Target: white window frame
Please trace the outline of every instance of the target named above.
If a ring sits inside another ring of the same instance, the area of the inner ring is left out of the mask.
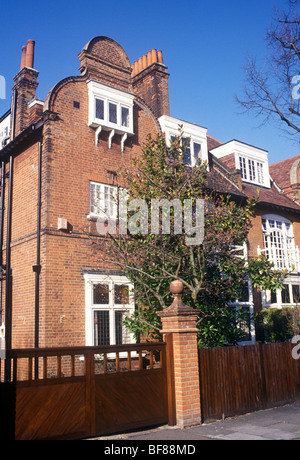
[[[104,221],[108,219],[112,220],[116,220],[117,218],[118,202],[117,204],[118,187],[111,185],[93,181],[89,181],[89,211],[88,218],[93,218],[100,219]],[[107,204],[109,205],[110,209],[107,210]],[[108,193],[108,200],[105,199]]]
[[[183,139],[190,139],[191,159],[191,165],[192,167],[196,165],[198,159],[199,159],[204,162],[205,160],[207,163],[207,169],[208,167],[208,162],[207,139],[206,137],[207,133],[207,129],[194,124],[183,121],[179,119],[174,118],[167,115],[164,115],[159,118],[159,122],[161,126],[162,130],[166,136],[166,142],[169,147],[172,137],[179,136],[179,128],[182,127],[182,135]],[[200,153],[199,157],[200,158],[196,159],[194,153],[194,144],[200,144]]]
[[[241,170],[242,178],[244,181],[264,186],[265,184],[265,166],[263,162],[252,158],[247,157],[243,155],[239,155],[238,159],[239,161],[239,169]]]
[[[122,91],[94,81],[88,82],[89,102],[89,118],[88,125],[95,128],[101,127],[103,130],[112,131],[117,134],[123,134],[132,135],[134,134],[133,127],[133,107],[134,95],[128,92]],[[103,118],[96,118],[96,103],[97,99],[102,100],[104,107],[104,114]],[[110,121],[109,114],[109,104],[116,104],[117,123]],[[128,126],[122,124],[122,108],[128,109]]]
[[[85,273],[84,275],[85,283],[85,338],[86,346],[94,346],[95,342],[94,325],[94,315],[95,311],[109,311],[109,316],[110,344],[115,345],[115,319],[114,315],[116,311],[121,311],[130,317],[134,311],[134,286],[126,276]],[[109,300],[108,304],[93,304],[93,293],[94,285],[98,284],[108,285],[109,291]],[[114,285],[127,285],[129,289],[129,303],[125,305],[116,305],[114,302]],[[126,332],[127,338],[126,343],[133,343],[135,342],[133,334]]]
[[[271,214],[262,215],[262,226],[264,245],[264,253],[267,258],[274,263],[276,269],[291,269],[294,265],[296,268],[298,264],[293,229],[293,225],[291,221],[279,215]]]
[[[248,283],[248,291],[249,297],[248,301],[245,302],[237,300],[236,301],[229,304],[230,309],[231,308],[235,308],[236,310],[236,315],[238,315],[239,309],[240,307],[249,309],[249,313],[250,317],[253,316],[254,310],[253,292],[252,285],[250,280],[245,280],[245,283]],[[243,340],[237,343],[240,345],[250,345],[254,343],[255,343],[255,329],[253,321],[250,320],[250,340]]]
[[[235,168],[241,170],[243,182],[247,182],[251,184],[255,184],[266,188],[270,188],[270,179],[268,161],[268,152],[264,150],[236,140],[233,140],[212,149],[210,150],[217,158],[221,159],[232,154],[235,160]],[[249,165],[253,165],[255,178],[254,176],[250,177],[250,172]]]
[[[289,307],[293,307],[297,305],[299,306],[300,302],[298,302],[294,299],[293,292],[293,285],[298,285],[300,291],[300,276],[289,276],[284,280],[283,284],[288,286],[290,302],[286,303],[282,302],[282,292],[280,289],[276,289],[275,293],[276,295],[276,302],[272,302],[271,292],[270,290],[262,292],[262,302],[263,308],[276,308]]]

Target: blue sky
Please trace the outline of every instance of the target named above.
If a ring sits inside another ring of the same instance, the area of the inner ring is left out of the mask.
[[[208,128],[208,133],[223,142],[236,139],[269,151],[269,162],[273,163],[300,153],[299,147],[274,126],[268,125],[259,128],[261,120],[249,115],[240,115],[240,109],[234,100],[234,95],[242,92],[244,74],[242,69],[248,52],[263,60],[267,50],[265,34],[274,13],[274,5],[280,8],[286,6],[285,0],[227,0],[174,2],[170,0],[135,1],[69,1],[27,2],[16,0],[1,5],[1,29],[0,74],[6,78],[6,100],[0,99],[0,116],[9,108],[13,77],[19,70],[21,55],[21,47],[27,43],[27,38],[36,40],[35,67],[39,72],[37,97],[44,99],[51,88],[62,78],[72,75],[79,75],[79,65],[78,54],[90,39],[98,35],[106,35],[117,41],[124,49],[132,63],[152,48],[161,49],[170,74],[169,83],[171,115]]]

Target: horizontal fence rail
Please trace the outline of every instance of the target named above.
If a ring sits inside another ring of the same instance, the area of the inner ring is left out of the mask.
[[[86,375],[88,362],[92,359],[94,366],[94,370],[95,374],[106,374],[112,372],[121,372],[141,370],[145,368],[151,369],[161,367],[162,363],[162,354],[165,344],[163,343],[144,343],[140,344],[135,344],[89,347],[44,348],[34,349],[14,349],[6,352],[6,360],[10,361],[11,365],[11,369],[9,381],[15,382],[36,380],[73,377]],[[4,360],[0,360],[0,381],[4,383]]]
[[[112,433],[113,432],[168,422],[167,378],[166,365],[167,354],[165,342],[155,342],[112,346],[27,349],[9,350],[6,354],[6,361],[10,366],[9,380],[4,370],[4,360],[1,360],[1,376],[0,391],[2,410],[8,421],[6,428],[8,438],[24,440],[35,439],[74,439]],[[13,413],[15,419],[11,419]]]

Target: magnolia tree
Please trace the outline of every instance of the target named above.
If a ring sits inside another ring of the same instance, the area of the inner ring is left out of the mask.
[[[101,227],[101,233],[107,233],[97,244],[96,250],[100,250],[104,261],[118,267],[134,284],[136,310],[132,317],[125,320],[125,324],[137,338],[141,335],[159,336],[160,320],[157,313],[172,303],[169,287],[171,280],[181,280],[184,286],[183,301],[198,312],[199,346],[208,347],[238,343],[244,334],[243,327],[237,327],[245,322],[242,312],[229,306],[243,297],[246,284],[250,281],[253,287],[268,289],[280,287],[284,274],[275,271],[270,263],[263,257],[247,260],[241,256],[240,248],[247,239],[256,199],[238,203],[230,197],[223,196],[208,188],[207,165],[199,160],[195,167],[187,166],[184,162],[185,147],[181,131],[167,147],[164,137],[158,136],[156,140],[149,135],[140,158],[134,160],[132,167],[120,172],[126,189],[119,189],[119,220],[117,225],[108,226],[105,231]]]

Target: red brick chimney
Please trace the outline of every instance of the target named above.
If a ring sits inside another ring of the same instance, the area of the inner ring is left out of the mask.
[[[132,64],[132,81],[133,91],[145,101],[150,107],[158,118],[163,115],[169,115],[170,112],[169,107],[169,100],[168,79],[169,75],[167,72],[167,68],[163,62],[162,51],[158,51],[153,49],[147,53],[147,54],[140,58]]]
[[[35,99],[36,91],[37,85],[38,87],[37,79],[39,72],[34,69],[34,50],[35,44],[34,40],[27,40],[27,46],[22,47],[21,65],[20,70],[14,78],[14,82],[13,93],[15,97],[13,97],[12,115],[13,125],[12,136],[15,137],[30,124],[30,110],[28,106],[29,102]]]

